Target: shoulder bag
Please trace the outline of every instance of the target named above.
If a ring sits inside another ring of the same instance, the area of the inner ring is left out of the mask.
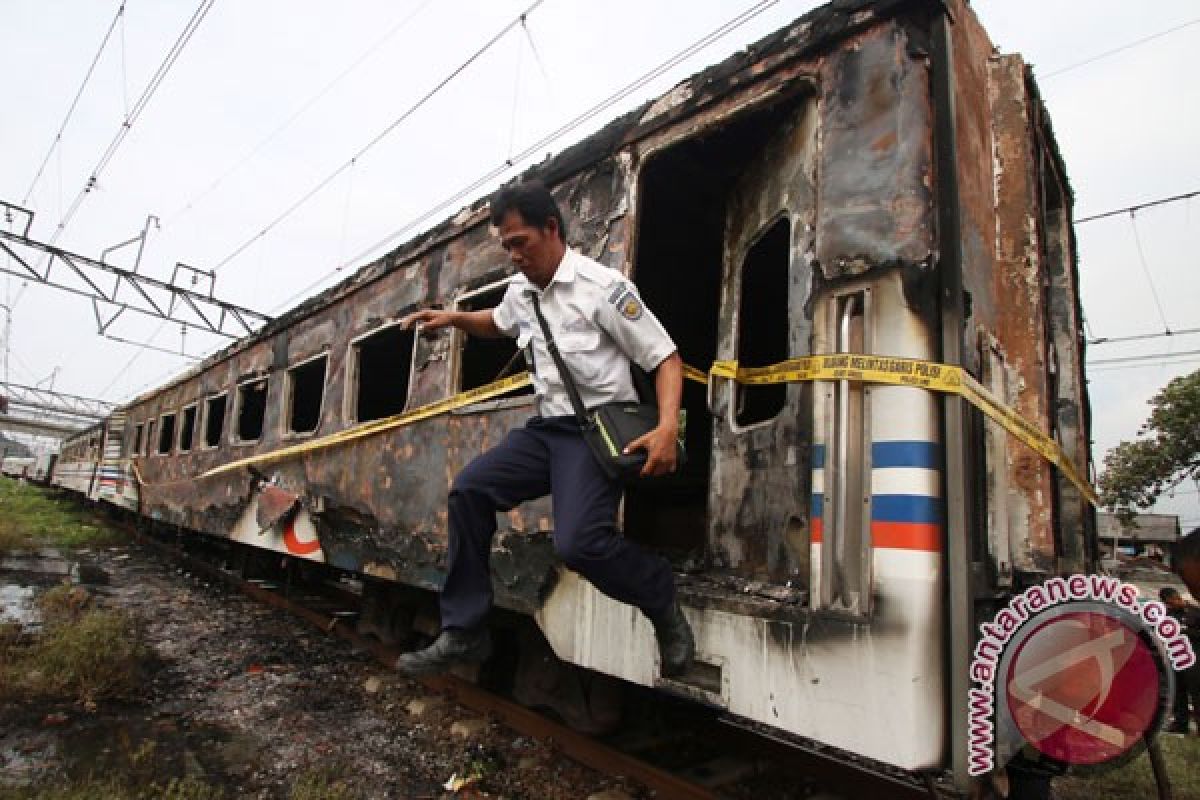
[[[627,454],[623,450],[628,444],[657,427],[659,416],[652,383],[647,376],[636,364],[632,365],[639,395],[650,402],[633,401],[606,403],[589,410],[584,406],[576,384],[561,355],[541,309],[536,293],[528,292],[547,346],[565,386],[584,438],[604,473],[611,479],[630,484],[642,478],[640,474],[647,460],[646,450],[640,450]],[[686,456],[682,443],[677,440],[677,467],[685,464]]]

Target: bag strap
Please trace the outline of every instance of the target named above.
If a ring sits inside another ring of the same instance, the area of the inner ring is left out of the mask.
[[[541,309],[537,293],[533,291],[526,291],[527,296],[532,302],[534,311],[544,336],[547,348],[550,353],[569,396],[573,408],[581,426],[588,427],[590,419],[584,406],[577,387],[560,353],[556,342]]]

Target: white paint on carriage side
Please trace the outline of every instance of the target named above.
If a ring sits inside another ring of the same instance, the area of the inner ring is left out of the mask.
[[[878,609],[868,625],[829,624],[818,614],[810,619],[785,622],[709,608],[683,608],[696,635],[698,660],[720,668],[720,691],[704,691],[658,678],[657,651],[652,626],[638,610],[605,597],[580,577],[565,569],[536,619],[559,658],[636,683],[674,688],[725,708],[732,713],[908,770],[939,766],[945,744],[943,705],[945,680],[941,645],[943,585],[940,554],[920,551],[880,550],[873,557]]]

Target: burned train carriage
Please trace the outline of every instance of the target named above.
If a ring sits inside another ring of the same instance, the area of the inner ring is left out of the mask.
[[[868,353],[959,364],[1054,437],[1080,465],[1089,458],[1068,186],[1030,71],[1017,56],[999,56],[965,3],[843,1],[818,9],[724,63],[706,70],[526,174],[549,184],[567,215],[571,244],[630,276],[675,339],[686,362],[705,371],[717,359],[758,367],[809,354]],[[713,376],[685,387],[687,465],[677,475],[628,490],[621,515],[624,534],[671,559],[680,574],[682,604],[697,636],[698,667],[678,683],[659,677],[652,628],[640,614],[601,595],[556,562],[547,532],[552,518],[548,500],[525,505],[503,518],[492,556],[497,604],[533,619],[562,661],[629,681],[689,693],[741,719],[903,769],[949,771],[962,784],[967,660],[980,596],[996,597],[1034,577],[1088,564],[1087,507],[1077,490],[1041,459],[954,398],[919,388],[833,381],[752,386]],[[396,322],[417,307],[487,308],[498,303],[512,270],[480,202],[124,409],[119,500],[169,524],[319,561],[375,579],[367,584],[439,588],[446,549],[445,499],[453,475],[533,412],[532,396],[521,391],[337,444],[326,437],[493,382],[515,351],[513,342],[415,336]],[[296,445],[301,452],[200,479],[208,469]]]

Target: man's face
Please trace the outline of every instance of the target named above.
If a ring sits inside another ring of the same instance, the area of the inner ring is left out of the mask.
[[[558,234],[557,223],[552,217],[545,227],[540,228],[526,222],[518,210],[513,209],[508,211],[502,218],[498,228],[502,246],[508,253],[513,264],[534,284],[543,288],[549,283],[562,259],[564,248]]]

